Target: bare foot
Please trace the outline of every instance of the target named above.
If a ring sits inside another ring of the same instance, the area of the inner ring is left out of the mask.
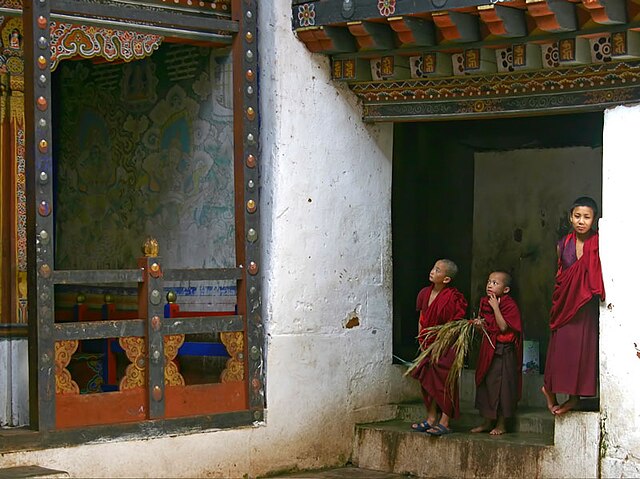
[[[556,415],[560,415],[565,413],[571,410],[577,406],[579,402],[579,397],[577,396],[570,396],[569,399],[556,409],[555,408],[555,413]]]
[[[489,435],[501,435],[505,433],[506,433],[506,428],[505,417],[499,414],[495,427],[490,431]]]
[[[547,392],[545,387],[543,386],[542,385],[541,391],[544,395],[546,399],[547,403],[547,406],[549,410],[552,414],[556,414],[557,412],[556,411],[559,407],[557,401],[556,394]]]
[[[471,433],[478,433],[490,431],[492,424],[493,423],[489,420],[485,420],[482,424],[470,430]]]

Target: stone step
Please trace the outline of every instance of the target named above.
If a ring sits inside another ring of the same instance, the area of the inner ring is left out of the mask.
[[[458,478],[491,478],[540,477],[545,452],[553,446],[553,432],[547,431],[542,433],[528,432],[516,432],[493,437],[488,434],[472,434],[468,432],[468,424],[464,421],[452,421],[451,425],[454,432],[440,437],[434,437],[424,433],[412,432],[409,421],[397,419],[383,422],[357,425],[352,461],[357,467],[399,474],[411,474],[419,477]]]
[[[59,478],[66,478],[71,476],[66,472],[33,465],[27,466],[17,466],[5,468],[0,468],[0,479],[11,479],[34,478],[40,479]]]
[[[554,429],[554,418],[546,408],[524,407],[519,407],[517,411],[516,417],[510,419],[507,423],[508,430],[511,432],[552,433]],[[425,405],[421,402],[412,402],[410,403],[403,403],[398,405],[397,419],[412,423],[422,421],[425,417]],[[461,413],[460,418],[457,422],[459,428],[464,428],[468,430],[480,424],[482,420],[478,412],[471,403],[461,403]]]

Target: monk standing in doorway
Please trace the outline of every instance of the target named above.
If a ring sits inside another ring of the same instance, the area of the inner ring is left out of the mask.
[[[548,408],[552,414],[560,415],[576,407],[581,396],[593,396],[597,395],[599,300],[603,300],[605,295],[599,253],[598,233],[593,229],[598,212],[597,203],[590,197],[581,197],[574,201],[570,211],[570,220],[573,231],[559,241],[557,246],[558,258],[558,270],[553,294],[550,315],[551,336],[548,349],[542,391],[546,398]],[[556,397],[557,393],[569,394],[569,399],[559,406]]]

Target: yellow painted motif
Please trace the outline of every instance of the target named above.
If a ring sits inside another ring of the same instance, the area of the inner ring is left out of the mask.
[[[222,342],[225,346],[230,357],[226,364],[226,368],[221,375],[221,382],[226,383],[224,382],[242,381],[244,378],[244,362],[243,358],[244,352],[244,333],[240,331],[241,332],[224,332],[219,334]]]
[[[183,377],[180,373],[177,365],[174,360],[177,355],[179,349],[184,343],[185,339],[185,335],[181,334],[179,335],[170,335],[164,337],[165,372],[165,385],[170,386],[184,386],[185,382]]]
[[[145,355],[146,351],[145,338],[139,337],[127,337],[119,339],[119,344],[124,350],[127,357],[131,363],[126,368],[124,377],[120,381],[119,387],[120,391],[125,390],[145,387],[146,369],[146,360]]]
[[[78,385],[72,378],[70,373],[67,368],[71,360],[73,353],[77,350],[79,342],[76,340],[67,340],[65,341],[56,341],[55,346],[55,367],[56,389],[56,394],[78,394],[80,393]]]

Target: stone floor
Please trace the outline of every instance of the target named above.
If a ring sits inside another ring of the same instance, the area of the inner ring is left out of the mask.
[[[375,471],[366,469],[362,469],[354,467],[344,467],[340,468],[330,469],[315,471],[298,472],[275,476],[270,476],[269,479],[344,479],[409,479],[415,476],[413,476]]]

